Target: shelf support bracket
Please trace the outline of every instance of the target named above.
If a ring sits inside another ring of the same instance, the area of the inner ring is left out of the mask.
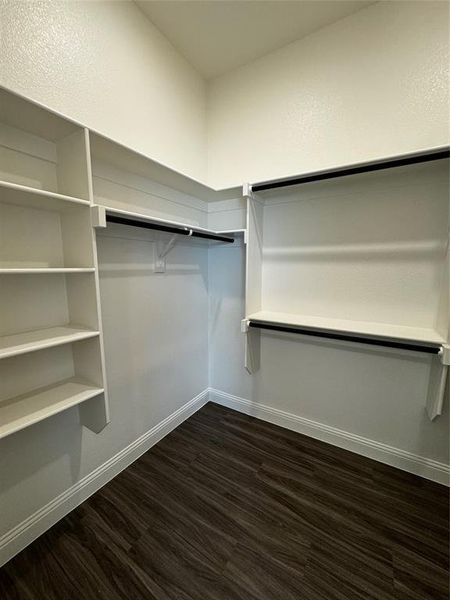
[[[442,413],[449,366],[450,364],[450,345],[443,344],[437,355],[433,356],[431,366],[426,408],[428,416],[432,421]]]
[[[80,423],[96,434],[100,433],[106,426],[109,422],[107,411],[107,408],[105,411],[105,398],[103,393],[79,405]]]
[[[241,332],[245,334],[245,368],[249,374],[254,374],[260,369],[260,341],[261,337],[260,330],[255,328],[249,328],[249,319],[243,319],[241,322]]]
[[[159,237],[156,240],[154,247],[155,256],[154,257],[154,273],[164,273],[166,270],[166,257],[170,251],[174,248],[177,242],[178,238],[177,234],[173,234],[167,242],[163,245]]]
[[[105,207],[97,205],[91,206],[91,214],[92,226],[95,228],[107,228],[106,217],[106,212]]]
[[[250,183],[244,183],[243,186],[243,192],[242,194],[244,199],[253,198],[253,196],[252,187]]]
[[[241,333],[245,333],[244,334],[248,333],[249,329],[249,320],[247,319],[242,319],[241,322]]]

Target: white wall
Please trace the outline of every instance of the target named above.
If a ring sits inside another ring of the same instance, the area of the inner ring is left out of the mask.
[[[446,2],[409,2],[379,2],[309,36],[212,81],[208,91],[209,180],[215,187],[224,187],[284,176],[447,144],[449,136],[448,117],[449,8]]]
[[[206,150],[205,83],[199,75],[152,24],[133,2],[42,0],[24,1],[6,0],[0,4],[0,84],[25,95],[155,159],[195,178],[206,178]]]

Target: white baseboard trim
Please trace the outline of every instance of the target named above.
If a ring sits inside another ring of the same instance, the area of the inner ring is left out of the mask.
[[[211,388],[209,388],[209,399],[213,402],[277,425],[334,445],[389,465],[445,485],[450,486],[450,469],[449,465],[430,459],[351,433],[332,427],[262,404]]]
[[[206,389],[189,401],[154,427],[148,431],[96,469],[18,525],[0,537],[0,567],[4,564],[89,497],[158,442],[164,437],[208,402],[210,390]]]

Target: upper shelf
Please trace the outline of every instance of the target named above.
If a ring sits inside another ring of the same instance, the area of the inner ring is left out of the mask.
[[[39,208],[50,210],[64,210],[78,205],[86,206],[90,205],[89,201],[74,197],[9,182],[4,181],[0,181],[0,202],[28,207]]]
[[[0,88],[0,122],[4,123],[11,127],[26,131],[34,135],[53,142],[68,136],[72,134],[82,126],[69,119],[58,114],[54,111],[42,106],[36,102],[27,99],[4,88]]]
[[[137,151],[123,145],[95,132],[90,131],[90,140],[91,154],[93,162],[100,161],[111,165],[121,170],[136,174],[194,197],[208,202],[235,198],[241,195],[241,187],[236,187],[219,190],[210,186],[205,183],[167,166]]]
[[[159,162],[153,158],[128,147],[89,128],[91,155],[93,163],[98,161],[110,164],[121,170],[131,172],[205,201],[230,199],[238,197],[241,193],[240,186],[218,190],[205,183]],[[77,122],[49,108],[0,86],[0,129],[2,124],[9,128],[15,129],[40,139],[54,144],[78,132],[82,132],[86,128],[84,124]]]
[[[163,164],[151,157],[124,145],[89,128],[91,155],[93,161],[105,162],[125,171],[137,174],[205,201],[211,201],[233,199],[240,197],[242,193],[242,185],[233,185],[226,188],[215,188],[203,181],[194,178]],[[0,86],[0,121],[11,127],[17,128],[49,141],[55,142],[87,127],[49,108]],[[420,162],[422,156],[427,160],[436,160],[430,155],[443,153],[449,156],[449,147],[427,149],[356,164],[339,166],[284,178],[252,184],[252,189],[256,192],[303,183],[344,176],[367,171]]]
[[[251,186],[252,192],[262,192],[280,188],[320,181],[364,173],[417,164],[446,159],[450,158],[450,151],[448,146],[445,146],[411,153],[399,156],[394,156],[386,158],[327,169],[302,174],[289,177],[256,183]]]
[[[378,339],[396,340],[406,342],[436,346],[446,343],[445,339],[434,330],[430,328],[422,328],[367,321],[357,321],[278,312],[266,311],[262,311],[246,316],[249,321],[311,330],[315,331],[343,333],[349,336],[356,335]]]
[[[171,221],[150,216],[139,213],[127,211],[121,209],[105,208],[106,216],[106,221],[115,222],[121,224],[159,230],[171,233],[182,234],[191,237],[207,239],[213,241],[229,243],[233,243],[234,239],[221,232],[211,230],[176,221]]]

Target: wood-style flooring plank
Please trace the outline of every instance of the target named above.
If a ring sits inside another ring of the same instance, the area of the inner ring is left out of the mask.
[[[209,403],[0,570],[0,599],[5,600],[399,600],[449,600],[449,496],[447,488],[296,433]]]

